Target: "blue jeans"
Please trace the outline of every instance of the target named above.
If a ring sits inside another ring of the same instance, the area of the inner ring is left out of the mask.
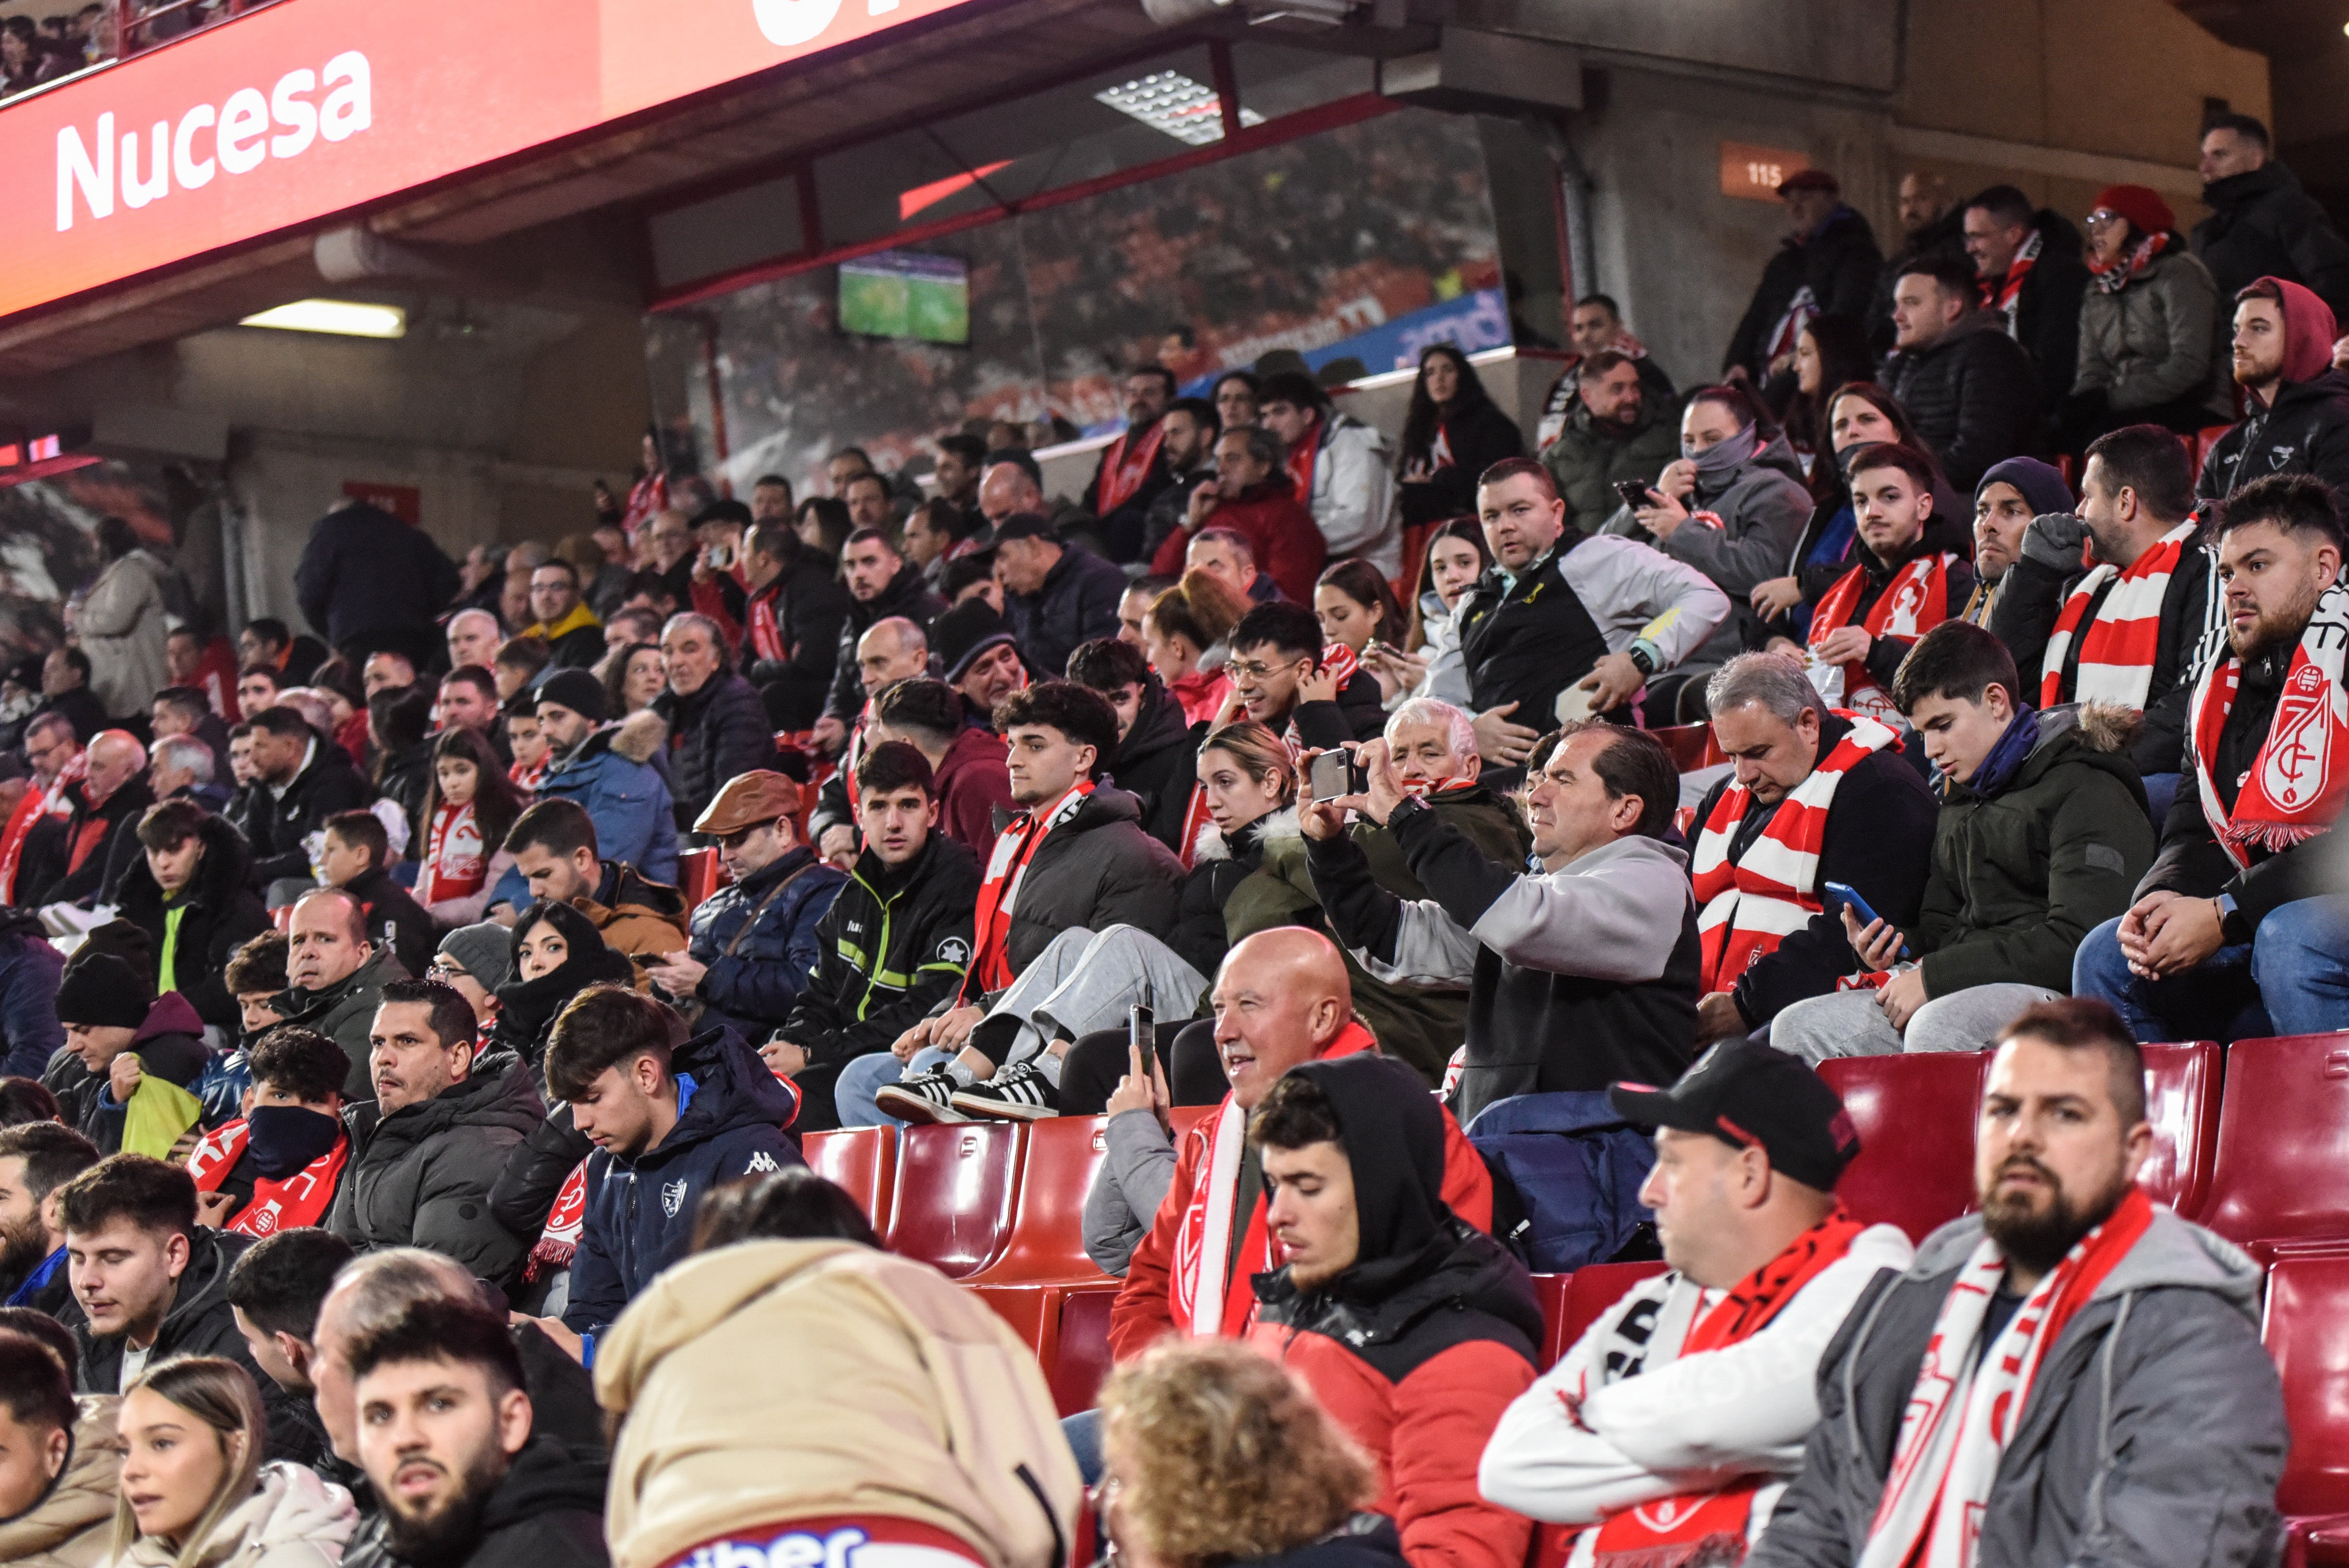
[[[2147,796],[2152,823],[2158,840],[2179,786],[2183,775],[2176,772],[2147,774],[2143,781]]]
[[[1062,1431],[1075,1457],[1081,1479],[1088,1488],[1099,1483],[1105,1467],[1102,1457],[1100,1429],[1100,1413],[1097,1408],[1079,1412],[1061,1418]]]
[[[954,1054],[933,1047],[918,1050],[907,1064],[885,1050],[858,1057],[843,1068],[834,1085],[834,1099],[841,1127],[898,1126],[900,1122],[878,1109],[874,1098],[881,1088],[917,1072],[932,1069],[953,1058]]]
[[[2073,994],[2100,998],[2114,1006],[2140,1043],[2320,1033],[2349,1027],[2349,895],[2327,895],[2281,905],[2260,923],[2253,944],[2225,945],[2196,969],[2154,981],[2132,975],[2119,948],[2117,919],[2090,932],[2075,955]]]

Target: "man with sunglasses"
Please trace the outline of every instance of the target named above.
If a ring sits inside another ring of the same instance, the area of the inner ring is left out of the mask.
[[[801,797],[797,783],[779,772],[756,769],[730,779],[694,824],[693,831],[714,838],[734,882],[703,902],[693,913],[688,947],[647,963],[647,974],[674,998],[695,997],[708,1007],[701,1025],[728,1024],[753,1041],[783,1026],[806,986],[818,956],[817,928],[848,876],[821,861],[794,830]]]

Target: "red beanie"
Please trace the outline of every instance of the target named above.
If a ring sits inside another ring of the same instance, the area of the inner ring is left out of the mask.
[[[2175,214],[2166,201],[2153,190],[2140,185],[2123,184],[2106,188],[2096,199],[2092,211],[2108,210],[2127,220],[2142,237],[2174,230],[2176,226]]]

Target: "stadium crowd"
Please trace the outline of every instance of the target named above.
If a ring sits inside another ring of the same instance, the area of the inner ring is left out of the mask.
[[[1125,377],[1126,422],[1080,498],[1052,498],[1016,429],[941,435],[926,492],[845,449],[806,498],[781,475],[722,500],[648,434],[642,476],[570,538],[448,558],[423,531],[359,501],[318,521],[294,578],[306,634],[268,617],[219,634],[173,612],[172,569],[111,518],[62,645],[21,662],[0,699],[0,1562],[85,1564],[853,1564],[868,1546],[997,1568],[1061,1568],[1093,1538],[1146,1568],[1589,1565],[2270,1562],[2279,1547],[2284,1400],[2260,1337],[2261,1266],[2137,1188],[2151,1146],[2141,1045],[2349,1028],[2349,903],[2333,831],[2349,789],[2343,485],[2349,485],[2349,375],[2333,367],[2349,257],[2245,119],[2227,118],[2204,139],[2210,217],[2188,242],[2152,191],[2110,189],[2077,234],[2004,185],[1955,204],[1911,175],[1892,262],[1821,170],[1782,188],[1792,222],[1713,382],[1682,397],[1603,295],[1575,306],[1576,353],[1531,446],[1455,348],[1428,348],[1398,438],[1342,413],[1309,375],[1233,371],[1195,399],[1154,364]],[[1100,1408],[1061,1423],[1033,1357],[978,1297],[882,1247],[854,1200],[803,1168],[802,1136],[839,1127],[1105,1117],[1082,1243],[1118,1285]],[[1985,1052],[1973,1212],[1922,1239],[1854,1220],[1836,1196],[1859,1141],[1819,1062],[1901,1052]],[[1632,1139],[1614,1205],[1665,1262],[1547,1367],[1526,1217],[1559,1199],[1491,1140],[1591,1102]]]

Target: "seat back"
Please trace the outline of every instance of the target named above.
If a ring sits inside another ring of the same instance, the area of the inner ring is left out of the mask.
[[[808,1133],[801,1138],[802,1155],[812,1171],[848,1191],[873,1223],[877,1233],[886,1233],[894,1194],[898,1135],[895,1128],[867,1127]]]
[[[1712,736],[1708,725],[1686,725],[1654,728],[1649,732],[1663,745],[1671,757],[1677,770],[1683,773],[1694,771],[1708,765]]]
[[[2349,1512],[2349,1252],[2289,1255],[2279,1259],[2270,1271],[2262,1338],[2282,1378],[2286,1416],[2292,1439],[2289,1459],[2277,1491],[2277,1508],[2288,1517]]]
[[[1574,1271],[1568,1283],[1562,1305],[1562,1315],[1557,1326],[1559,1357],[1571,1347],[1597,1319],[1640,1282],[1666,1271],[1667,1265],[1659,1260],[1630,1263],[1592,1264]]]
[[[1019,1185],[1019,1160],[1026,1126],[1010,1121],[908,1126],[900,1136],[895,1200],[885,1242],[890,1251],[930,1264],[951,1278],[972,1274],[1002,1253],[1009,1240]]]
[[[1853,1216],[1865,1222],[1896,1223],[1915,1242],[1973,1207],[1975,1126],[1989,1055],[1971,1052],[1921,1052],[1900,1055],[1831,1058],[1818,1065],[1820,1076],[1838,1093],[1860,1136],[1861,1150],[1837,1183],[1837,1192]]]
[[[1109,1340],[1112,1307],[1118,1294],[1112,1289],[1070,1291],[1061,1307],[1057,1348],[1052,1362],[1044,1370],[1058,1412],[1064,1417],[1093,1408],[1112,1361]]]
[[[1028,1127],[1014,1220],[1007,1249],[973,1283],[1070,1283],[1107,1279],[1083,1247],[1083,1208],[1095,1174],[1105,1159],[1106,1117],[1084,1118],[1072,1116],[1040,1119]]]
[[[2137,1181],[2149,1197],[2191,1220],[2207,1200],[2218,1131],[2224,1052],[2215,1042],[2144,1046],[2147,1087],[2147,1116],[2154,1132],[2154,1149]]]
[[[2200,1222],[2237,1243],[2349,1237],[2349,1032],[2239,1040],[2227,1049],[2215,1159]]]
[[[2232,427],[2221,424],[2204,427],[2197,431],[2193,445],[2193,459],[2198,477],[2211,450]]]
[[[713,847],[679,851],[678,857],[678,872],[679,887],[689,911],[697,907],[712,894],[719,884],[721,870],[717,851]]]

